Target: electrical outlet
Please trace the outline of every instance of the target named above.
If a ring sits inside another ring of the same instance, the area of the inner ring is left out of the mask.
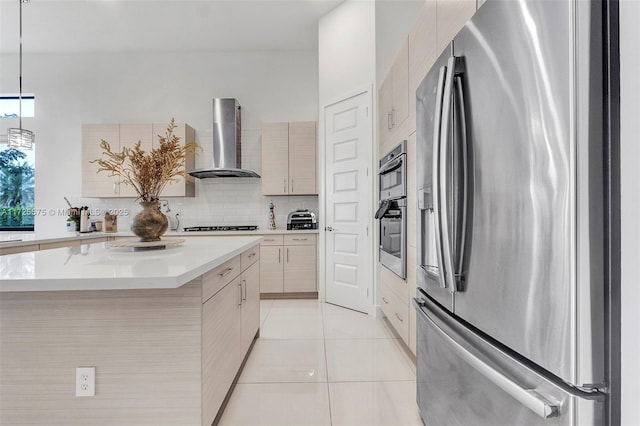
[[[95,367],[80,367],[76,369],[76,397],[85,396],[95,396]]]

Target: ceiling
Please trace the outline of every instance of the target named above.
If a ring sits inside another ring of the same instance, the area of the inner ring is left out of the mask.
[[[23,5],[23,53],[47,53],[169,51],[240,51],[263,50],[297,50],[318,49],[318,19],[344,0],[33,0]],[[17,52],[19,47],[19,0],[0,0],[0,52],[5,53]]]

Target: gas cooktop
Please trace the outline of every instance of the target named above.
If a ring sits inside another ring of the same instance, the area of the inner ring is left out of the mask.
[[[195,232],[218,231],[250,231],[259,229],[257,225],[219,225],[215,226],[201,226],[187,227],[182,229],[186,232]]]

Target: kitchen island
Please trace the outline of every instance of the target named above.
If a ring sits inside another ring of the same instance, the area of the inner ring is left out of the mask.
[[[163,250],[141,251],[112,247],[103,243],[0,256],[0,424],[97,425],[208,425],[213,422],[250,349],[259,327],[259,237],[202,237]],[[77,367],[95,367],[95,396],[76,397],[76,371]]]

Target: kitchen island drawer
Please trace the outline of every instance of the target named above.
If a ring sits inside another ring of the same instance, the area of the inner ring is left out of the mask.
[[[260,245],[255,245],[257,246],[252,247],[241,254],[241,268],[243,271],[245,270],[254,263],[260,259]]]
[[[222,264],[214,269],[204,274],[202,278],[203,282],[202,291],[202,302],[204,303],[219,291],[232,280],[240,274],[241,270],[241,255],[238,255]]]

